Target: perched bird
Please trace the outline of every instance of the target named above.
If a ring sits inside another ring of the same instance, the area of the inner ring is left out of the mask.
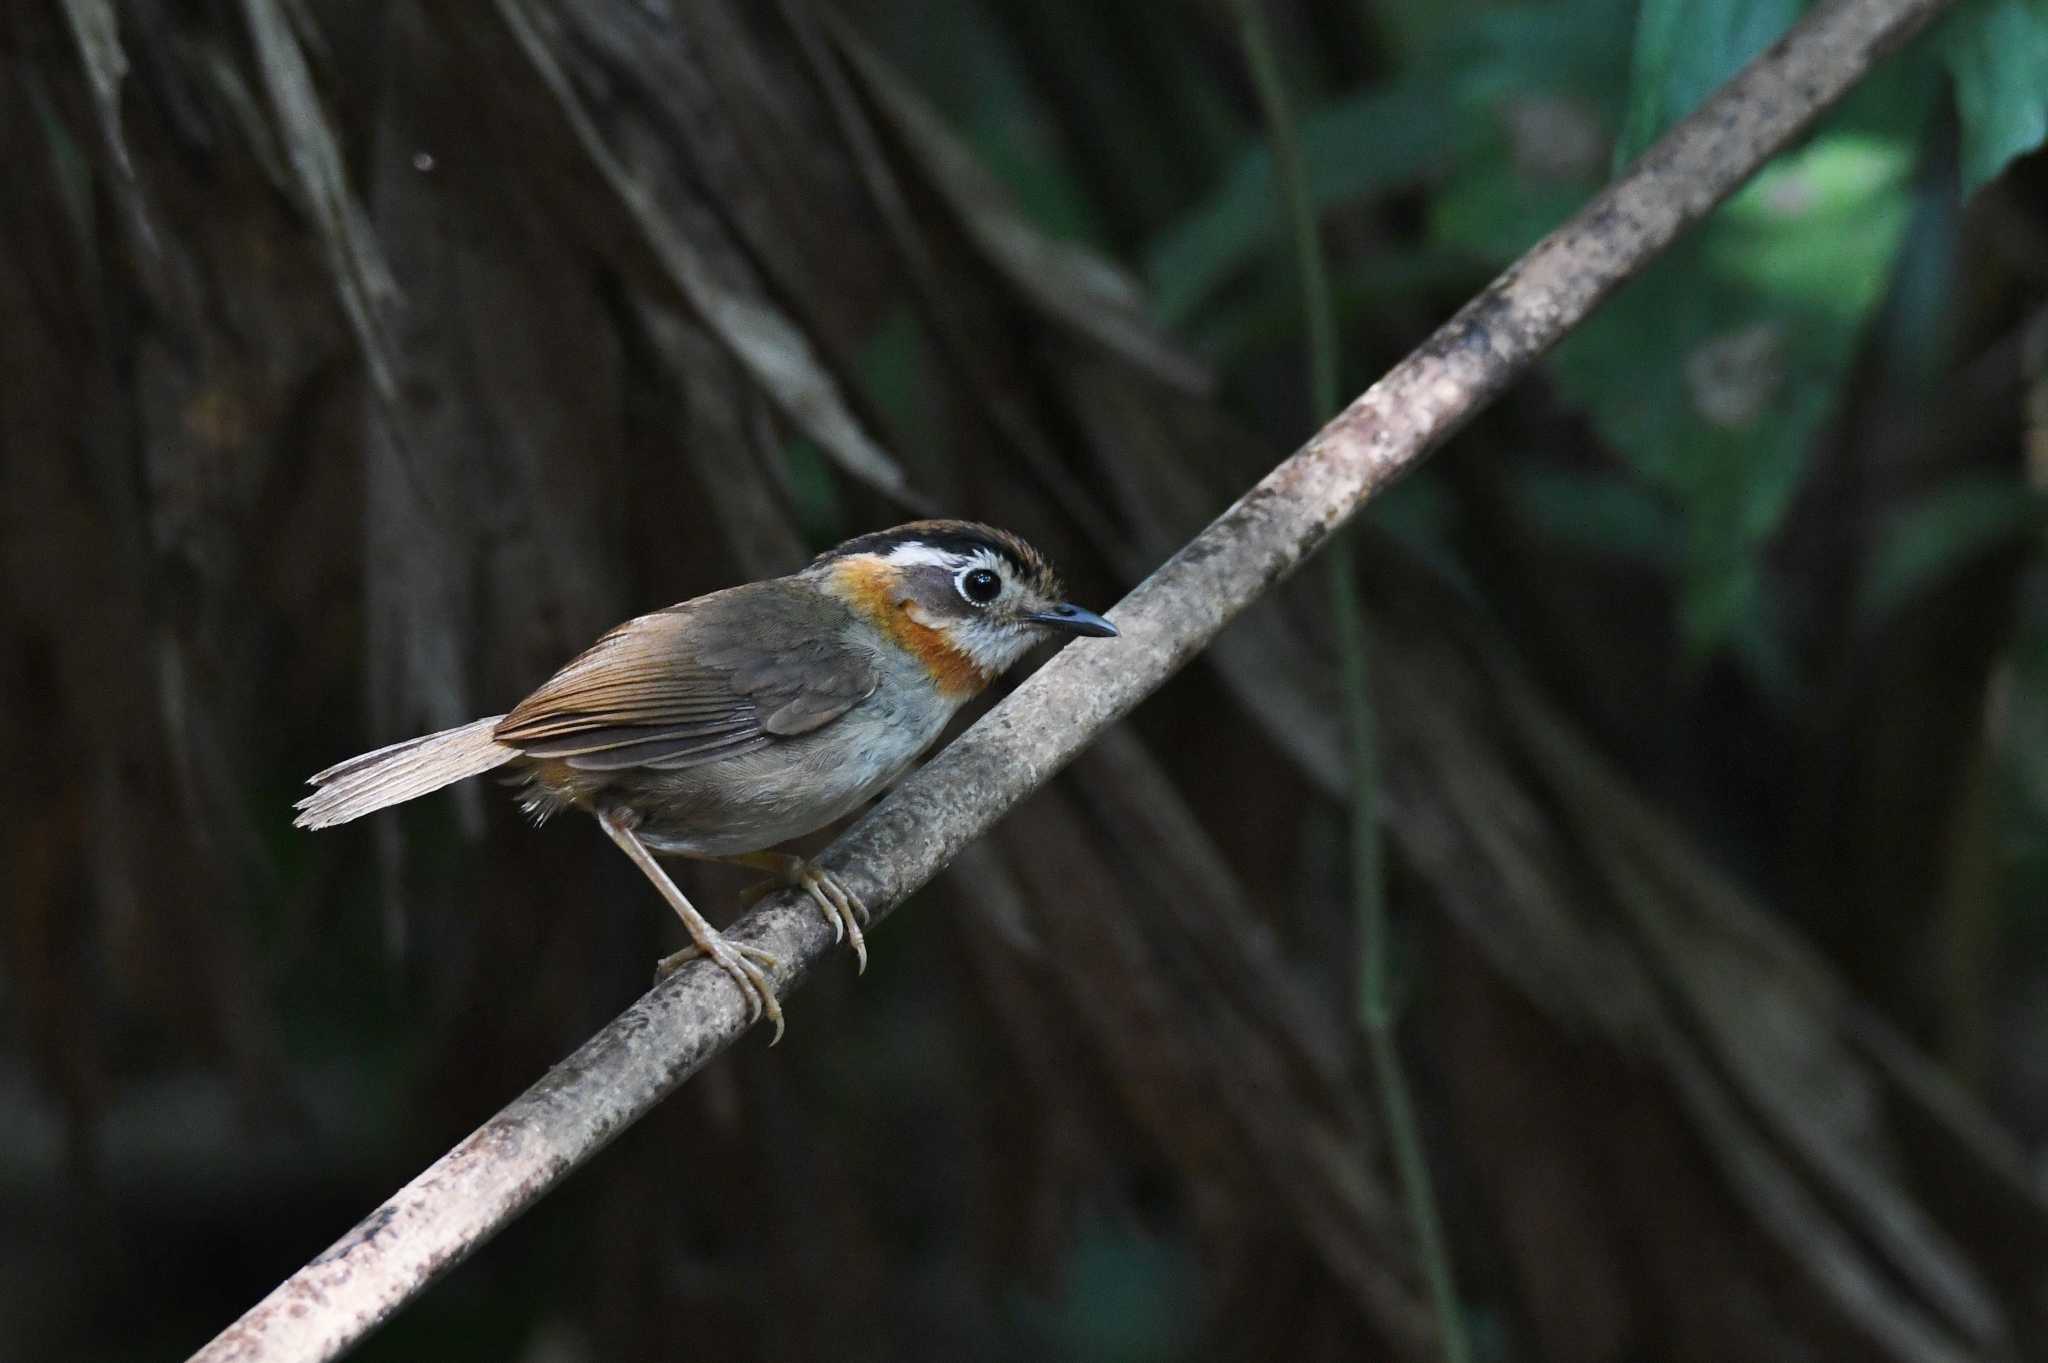
[[[719,591],[626,621],[556,673],[509,712],[363,754],[316,774],[294,822],[304,828],[326,828],[501,767],[512,766],[524,807],[537,823],[570,806],[590,812],[680,916],[694,944],[659,963],[663,975],[690,958],[706,955],[738,983],[756,1020],[765,1013],[782,1033],[781,1008],[762,969],[773,957],[726,941],[677,888],[655,857],[677,855],[744,864],[773,874],[754,894],[782,885],[803,888],[865,968],[864,905],[827,871],[802,857],[766,849],[835,821],[895,782],[935,740],[960,707],[1048,634],[1113,637],[1118,631],[1103,617],[1064,601],[1057,575],[1039,553],[1012,533],[965,521],[927,519],[848,540],[796,574]]]

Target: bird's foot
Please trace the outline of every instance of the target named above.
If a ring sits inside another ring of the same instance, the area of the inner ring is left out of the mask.
[[[680,950],[661,959],[656,965],[655,980],[659,984],[688,962],[707,957],[736,982],[749,1005],[749,1026],[765,1015],[774,1025],[771,1046],[780,1040],[784,1030],[783,1013],[773,988],[764,971],[776,968],[780,959],[765,950],[733,942],[714,931]]]
[[[810,860],[785,853],[763,852],[730,859],[771,873],[774,878],[741,891],[741,906],[749,906],[775,889],[792,888],[804,890],[834,930],[835,942],[848,941],[856,956],[859,970],[863,974],[868,960],[862,928],[869,920],[869,910],[839,878]]]

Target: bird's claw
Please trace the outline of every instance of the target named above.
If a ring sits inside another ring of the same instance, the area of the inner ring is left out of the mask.
[[[857,973],[864,973],[868,961],[862,927],[870,915],[857,896],[835,877],[814,863],[806,861],[792,869],[791,884],[805,891],[835,931],[835,942],[845,940],[849,942],[857,958]]]
[[[750,906],[768,893],[780,888],[796,888],[805,892],[833,929],[835,943],[848,941],[856,954],[858,971],[863,974],[868,960],[862,927],[870,921],[870,912],[858,897],[835,876],[813,862],[791,856],[779,869],[775,878],[749,887],[741,893],[741,905]]]
[[[748,1005],[748,1026],[753,1025],[765,1015],[774,1025],[773,1045],[781,1039],[784,1031],[783,1013],[773,988],[764,971],[776,968],[780,959],[763,949],[731,941],[714,932],[707,941],[698,941],[660,960],[656,969],[656,983],[667,978],[688,962],[707,957],[737,984]]]

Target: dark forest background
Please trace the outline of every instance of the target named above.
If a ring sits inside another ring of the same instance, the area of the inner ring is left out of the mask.
[[[288,826],[305,774],[382,742],[502,710],[606,626],[930,509],[1003,523],[1051,553],[1081,602],[1107,607],[1315,427],[1300,289],[1237,5],[559,0],[11,0],[0,28],[0,1356],[174,1359],[197,1347],[631,1000],[678,937],[672,916],[585,820],[533,831],[488,783],[317,837]],[[1367,631],[1399,1025],[1475,1356],[1485,1360],[2048,1359],[2048,572],[2048,164],[2048,6],[1975,0],[1914,45],[1367,517],[1352,539]],[[1271,597],[880,931],[865,978],[838,960],[791,1001],[788,1041],[727,1055],[363,1348],[364,1360],[1420,1358],[1433,1330],[1361,1040],[1345,709],[1328,578],[1309,571]],[[1276,0],[1263,4],[1328,251],[1345,394],[1355,393],[1799,13],[1796,0]],[[721,907],[746,878],[684,865],[683,888]]]

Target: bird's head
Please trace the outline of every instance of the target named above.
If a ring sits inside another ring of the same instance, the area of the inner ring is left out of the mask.
[[[957,520],[925,520],[853,538],[820,556],[806,573],[926,664],[940,689],[970,695],[1005,670],[1035,643],[1052,635],[1116,636],[1118,630],[1100,615],[1066,601],[1057,574],[1041,554],[1016,535],[987,525]]]

